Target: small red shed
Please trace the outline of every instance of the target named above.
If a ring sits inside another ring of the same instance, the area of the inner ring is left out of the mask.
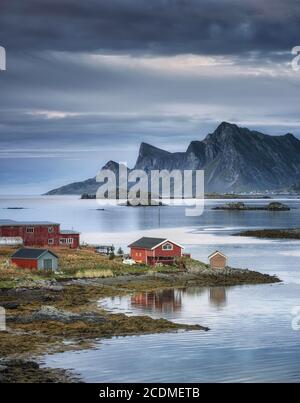
[[[14,263],[17,267],[25,269],[46,270],[52,270],[54,271],[58,269],[58,256],[51,251],[47,249],[27,248],[21,248],[11,256],[11,261],[13,265]]]
[[[139,263],[142,263],[150,265],[154,265],[158,263],[167,264],[174,264],[175,258],[183,256],[182,255],[183,246],[180,245],[166,238],[157,238],[143,237],[128,246],[131,250],[130,255],[133,260]]]
[[[227,265],[227,259],[228,259],[226,255],[219,251],[216,251],[213,253],[208,257],[210,264],[211,269],[225,269],[225,268]]]

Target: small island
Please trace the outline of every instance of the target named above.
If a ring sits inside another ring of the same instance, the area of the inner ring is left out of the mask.
[[[270,229],[254,230],[250,230],[244,231],[233,235],[239,236],[243,236],[254,237],[270,239],[290,239],[299,240],[300,238],[300,228],[295,228],[297,229]]]
[[[271,212],[278,211],[289,211],[290,207],[282,203],[278,202],[272,202],[270,203],[266,206],[250,206],[242,202],[235,202],[237,203],[231,202],[233,203],[228,203],[224,205],[212,208],[212,210],[218,210],[239,211],[273,211]]]

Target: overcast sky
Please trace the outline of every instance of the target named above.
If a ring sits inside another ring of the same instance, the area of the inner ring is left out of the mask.
[[[300,95],[300,71],[291,69],[292,48],[300,44],[300,2],[295,0],[86,0],[0,0],[0,46],[5,47],[7,56],[7,70],[0,73],[0,193],[39,193],[69,182],[89,178],[110,159],[134,164],[141,140],[172,151],[185,150],[191,140],[202,139],[224,120],[271,134],[281,134],[289,132],[300,135],[299,99]]]

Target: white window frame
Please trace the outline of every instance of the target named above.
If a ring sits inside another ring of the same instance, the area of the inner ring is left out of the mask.
[[[54,238],[49,238],[48,241],[49,246],[50,244],[53,245],[54,243]]]
[[[54,231],[54,227],[52,226],[50,227],[48,227],[48,233],[53,233]]]
[[[26,233],[34,233],[34,227],[26,227]]]
[[[62,245],[67,243],[66,238],[60,238],[59,241],[60,245],[61,243]]]
[[[67,243],[69,244],[73,244],[73,238],[67,238]]]
[[[172,251],[173,249],[173,244],[169,243],[171,242],[167,242],[162,246],[162,250],[167,251]]]

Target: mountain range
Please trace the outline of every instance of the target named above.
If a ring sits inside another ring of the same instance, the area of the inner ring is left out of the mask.
[[[240,127],[233,123],[222,122],[214,132],[209,134],[201,141],[192,141],[185,152],[178,152],[172,153],[158,148],[146,143],[141,143],[137,160],[134,169],[142,169],[149,173],[152,169],[159,170],[166,169],[170,171],[174,169],[184,170],[189,169],[200,169],[205,171],[205,192],[242,192],[276,190],[299,183],[300,173],[300,140],[290,133],[279,136],[273,136]],[[99,185],[94,177],[84,181],[72,183],[50,191],[48,195],[92,194],[96,193]],[[118,169],[118,162],[110,161],[101,169],[110,169],[116,173]]]

